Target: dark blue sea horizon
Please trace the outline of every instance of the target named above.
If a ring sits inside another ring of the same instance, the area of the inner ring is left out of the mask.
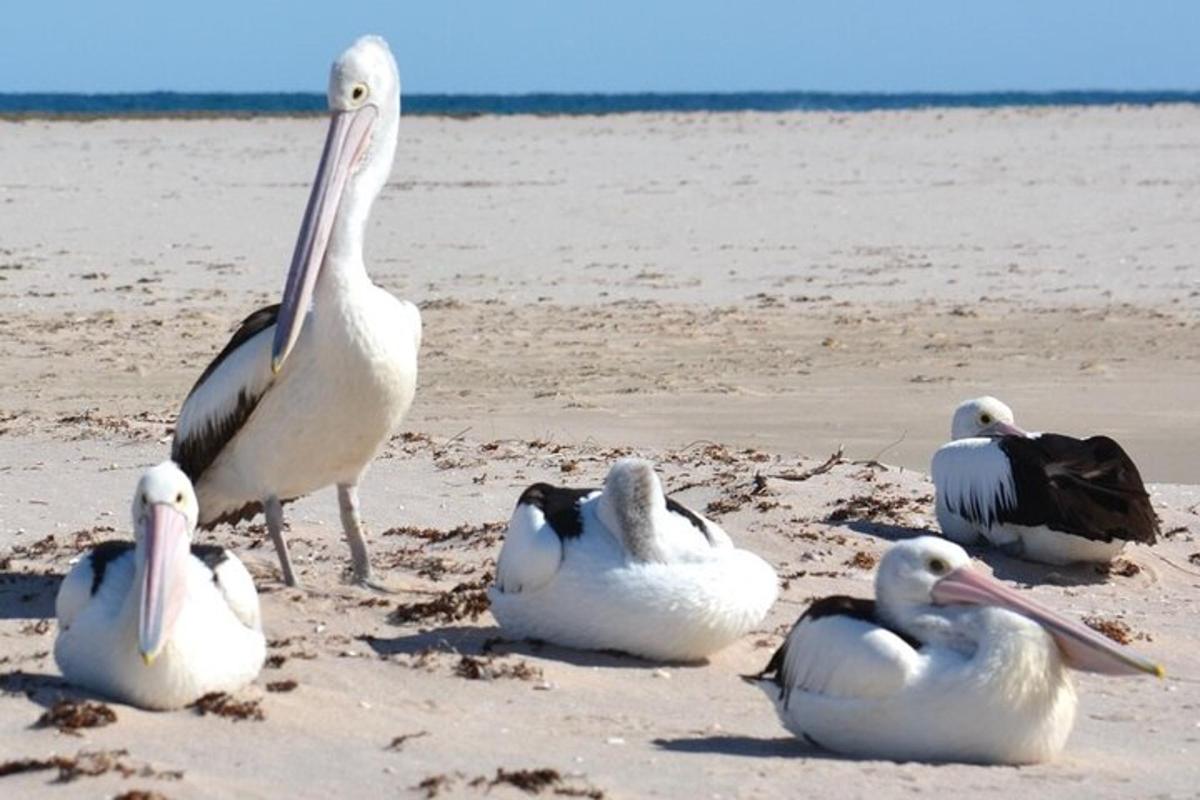
[[[652,112],[768,112],[813,111],[852,112],[938,108],[987,108],[1008,107],[1200,104],[1200,91],[1172,90],[1129,91],[1075,90],[1044,92],[914,93],[852,93],[794,92],[570,94],[543,93],[521,94],[416,94],[403,96],[405,114],[466,116],[490,114],[581,115]],[[252,115],[316,114],[326,110],[324,93],[147,92],[143,93],[0,93],[0,115],[69,116]]]

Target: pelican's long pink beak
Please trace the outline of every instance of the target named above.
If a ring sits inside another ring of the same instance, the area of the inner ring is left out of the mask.
[[[332,115],[318,170],[302,222],[277,319],[272,351],[272,371],[278,373],[300,334],[325,257],[330,237],[350,172],[369,145],[370,133],[377,115],[374,106],[366,105],[352,111],[336,111]]]
[[[1080,670],[1113,675],[1129,675],[1147,673],[1162,677],[1165,673],[1163,667],[1124,648],[1085,625],[1065,619],[1049,609],[1023,596],[971,567],[967,566],[951,572],[935,584],[932,592],[934,603],[941,605],[957,604],[998,606],[1022,615],[1041,625],[1056,642],[1067,666]]]
[[[183,603],[187,562],[190,552],[188,522],[184,514],[172,505],[157,503],[151,506],[143,541],[145,550],[142,566],[139,611],[139,650],[146,665],[151,664],[169,640]]]

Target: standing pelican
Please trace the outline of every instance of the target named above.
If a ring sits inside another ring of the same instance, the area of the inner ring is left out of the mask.
[[[261,629],[258,597],[252,579],[239,560],[219,546],[191,544],[197,517],[197,502],[190,481],[172,462],[165,462],[147,471],[139,482],[132,505],[135,540],[102,542],[72,568],[59,589],[56,602],[59,631],[53,655],[67,681],[146,709],[179,708],[212,691],[234,691],[254,679],[263,665],[267,646]]]
[[[492,612],[505,631],[516,637],[538,639],[578,648],[619,650],[651,659],[699,660],[728,645],[762,622],[777,596],[777,577],[772,567],[753,553],[736,548],[722,528],[667,497],[651,463],[626,457],[611,467],[603,489],[570,489],[538,483],[525,490],[515,507],[496,567],[496,582],[489,592]]]
[[[1162,667],[1123,649],[1093,630],[1059,616],[976,570],[961,547],[934,537],[922,537],[895,544],[883,557],[876,576],[876,601],[834,595],[815,601],[801,617],[763,672],[754,678],[774,702],[782,723],[797,736],[839,753],[869,758],[1019,764],[1049,760],[1061,751],[1074,724],[1077,698],[1067,667],[1111,675],[1162,674]]]
[[[1081,439],[1050,433],[1028,433],[1015,426],[1012,410],[994,397],[982,397],[962,403],[953,414],[952,441],[938,450],[932,461],[932,477],[936,490],[936,513],[943,535],[960,544],[971,544],[982,538],[1015,556],[1052,564],[1112,561],[1130,541],[1154,544],[1158,530],[1157,519],[1135,464],[1117,443],[1104,435]]]
[[[283,533],[282,503],[332,484],[337,486],[342,526],[351,551],[354,581],[374,586],[359,509],[357,489],[367,466],[410,408],[415,392],[422,321],[415,305],[397,299],[370,281],[363,262],[364,231],[372,204],[390,174],[396,147],[399,116],[399,77],[393,56],[383,38],[368,36],[359,39],[332,64],[328,93],[331,118],[322,157],[303,219],[281,303],[252,313],[194,385],[179,414],[171,455],[194,482],[199,499],[201,528],[252,518],[263,509],[286,584],[298,585]]]

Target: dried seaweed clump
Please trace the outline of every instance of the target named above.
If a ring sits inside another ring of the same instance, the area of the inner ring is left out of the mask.
[[[468,619],[473,621],[490,608],[486,590],[493,580],[490,572],[475,580],[462,583],[428,601],[398,604],[389,616],[389,621],[395,624],[405,624],[428,621],[447,623]]]
[[[41,715],[37,722],[37,727],[55,727],[61,732],[78,735],[77,731],[82,729],[102,727],[116,722],[116,714],[110,707],[102,703],[64,699],[59,701]]]
[[[857,551],[853,556],[845,562],[847,566],[855,567],[864,570],[870,570],[874,568],[878,562],[878,557],[875,555],[866,551]]]
[[[212,714],[238,721],[248,720],[263,721],[265,717],[258,700],[237,701],[226,692],[212,692],[202,696],[188,707],[196,709],[202,716]]]
[[[455,667],[454,673],[458,676],[470,680],[494,680],[500,678],[508,678],[527,681],[540,680],[543,676],[542,670],[529,664],[523,660],[519,660],[514,663],[497,663],[494,657],[479,657],[468,655],[463,655]]]
[[[1098,617],[1084,617],[1085,624],[1112,640],[1123,645],[1131,644],[1135,637],[1133,632],[1126,622],[1119,619]]]
[[[855,495],[848,499],[838,500],[839,505],[827,516],[827,521],[835,523],[856,520],[895,523],[902,522],[905,514],[912,513],[922,513],[925,505],[932,499],[929,495],[915,498],[897,495],[886,496],[872,495]]]
[[[579,787],[571,785],[558,771],[550,768],[510,770],[498,768],[495,777],[486,783],[489,789],[502,784],[510,785],[530,794],[539,794],[550,788],[555,795],[588,798],[592,800],[602,800],[605,796],[603,791],[590,787]]]

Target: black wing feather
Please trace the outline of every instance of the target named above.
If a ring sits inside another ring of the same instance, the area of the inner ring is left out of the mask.
[[[90,592],[94,596],[102,583],[109,564],[134,549],[135,543],[128,540],[107,540],[96,545],[88,555],[93,574]],[[213,581],[217,582],[216,569],[229,558],[229,553],[223,546],[208,544],[192,544],[190,549],[191,555],[204,563],[213,573]]]
[[[794,624],[793,630],[806,620],[813,621],[826,617],[843,616],[859,620],[890,631],[917,651],[923,646],[920,642],[905,632],[890,625],[878,616],[878,608],[875,600],[857,598],[844,595],[834,595],[815,600]],[[790,692],[790,687],[786,686],[783,672],[790,635],[773,655],[762,672],[750,677],[755,680],[766,680],[774,683],[785,696]]]
[[[585,498],[599,490],[595,488],[574,489],[554,486],[546,483],[536,483],[527,488],[518,499],[518,505],[531,505],[540,509],[548,522],[562,540],[578,537],[582,532],[582,521],[579,509],[579,505]],[[668,496],[666,502],[668,511],[685,517],[705,538],[711,546],[713,538],[704,520],[692,511]]]
[[[211,420],[186,439],[174,438],[171,457],[195,484],[250,417],[265,392],[252,395],[240,389],[233,411],[220,418]],[[274,304],[255,311],[244,320],[226,345],[203,372],[188,394],[189,399],[229,356],[252,338],[276,323],[280,305]],[[242,518],[245,509],[239,509],[222,517]],[[203,527],[211,527],[218,519],[204,522]],[[254,509],[248,516],[258,512]]]
[[[229,552],[222,546],[210,544],[191,544],[191,555],[199,560],[213,572],[213,583],[219,582],[215,571],[220,565],[229,559]]]
[[[93,573],[90,594],[95,595],[101,585],[109,564],[118,558],[133,550],[134,542],[126,540],[109,540],[97,544],[88,555]]]
[[[1057,434],[1043,434],[1035,438],[1004,437],[999,444],[1010,460],[1017,500],[1013,507],[1000,510],[1000,521],[1027,526],[1046,526],[1053,530],[1097,541],[1121,540],[1154,543],[1159,532],[1158,521],[1137,468],[1125,451],[1112,438],[1097,436],[1082,440]]]
[[[518,499],[518,505],[531,505],[541,510],[547,521],[561,540],[577,538],[582,532],[582,522],[579,506],[580,502],[598,489],[574,489],[553,486],[545,483],[537,483],[527,488]]]
[[[668,496],[666,498],[666,506],[669,512],[677,514],[686,518],[690,524],[698,530],[705,538],[709,545],[714,545],[713,537],[706,523],[701,517],[685,506]]]

